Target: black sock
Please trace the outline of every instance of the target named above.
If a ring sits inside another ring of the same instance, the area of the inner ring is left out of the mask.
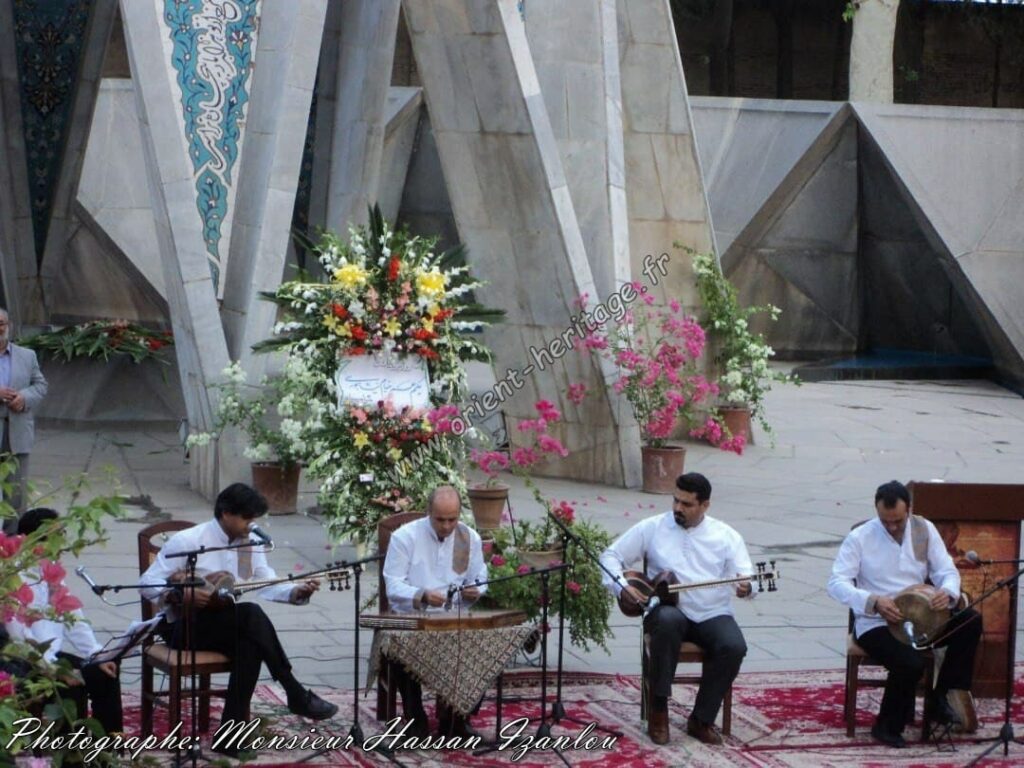
[[[656,695],[652,697],[652,710],[655,712],[667,712],[668,708],[668,697]]]

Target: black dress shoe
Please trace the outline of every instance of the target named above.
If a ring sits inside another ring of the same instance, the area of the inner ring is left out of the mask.
[[[465,740],[473,738],[482,738],[480,733],[471,727],[469,723],[469,719],[462,716],[456,715],[449,719],[444,719],[439,722],[439,735],[446,738],[453,737]]]
[[[307,688],[298,700],[289,699],[288,706],[290,712],[314,720],[322,720],[330,718],[338,712],[338,706],[323,699]]]
[[[894,748],[906,748],[906,743],[901,734],[894,734],[877,722],[872,728],[871,735],[875,740],[881,743]]]
[[[404,732],[405,736],[418,739],[428,738],[430,735],[429,722],[425,712],[420,712],[411,717],[406,716],[405,720],[410,721],[408,727]]]
[[[960,718],[950,704],[944,695],[936,695],[932,694],[926,701],[926,718],[932,722],[944,725],[953,724],[962,724]]]

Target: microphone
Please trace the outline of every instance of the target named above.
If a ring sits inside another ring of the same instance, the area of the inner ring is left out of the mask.
[[[981,565],[985,564],[985,560],[984,562],[973,549],[965,553],[964,558],[970,562],[976,565]]]
[[[97,585],[94,581],[88,574],[84,566],[78,566],[75,570],[76,575],[77,575],[84,580],[95,594],[99,596],[102,596],[104,590],[101,586]]]
[[[273,543],[271,537],[256,524],[255,523],[250,525],[249,530],[249,534],[259,539],[262,544],[272,546]]]

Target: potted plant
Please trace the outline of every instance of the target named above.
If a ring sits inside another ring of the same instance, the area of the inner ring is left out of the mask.
[[[540,523],[517,522],[513,538],[513,528],[507,527],[495,532],[493,545],[488,561],[490,578],[496,579],[517,574],[527,574],[532,569],[565,559],[572,566],[566,573],[566,593],[564,618],[568,623],[569,638],[573,645],[589,651],[592,643],[608,651],[607,639],[611,633],[609,623],[612,602],[610,595],[603,587],[600,569],[577,545],[570,543],[566,553],[561,550],[560,530],[547,517]],[[487,599],[494,606],[524,610],[530,619],[539,618],[542,610],[542,590],[540,577],[524,577],[493,583],[488,588]],[[598,525],[578,519],[570,502],[562,501],[557,503],[547,502],[548,507],[593,553],[598,554],[608,546],[612,537]],[[550,580],[549,596],[549,617],[558,615],[560,610],[559,589],[561,585],[560,576]],[[538,551],[546,553],[540,561],[530,555]]]
[[[641,430],[643,461],[643,490],[647,493],[672,494],[676,479],[683,471],[686,448],[668,443],[682,421],[691,429],[707,419],[701,418],[706,409],[706,402],[717,393],[717,387],[700,373],[696,364],[705,347],[705,332],[695,318],[685,315],[679,302],[673,299],[667,307],[659,307],[638,282],[632,285],[641,300],[640,305],[626,313],[621,321],[606,332],[594,331],[584,340],[583,347],[596,351],[616,364],[619,374],[613,388],[628,399]],[[722,449],[742,451],[742,444],[722,432]]]
[[[271,514],[292,514],[296,512],[301,464],[308,452],[305,422],[308,417],[309,404],[302,398],[301,377],[298,372],[302,367],[301,361],[290,356],[283,374],[275,377],[264,377],[258,386],[248,385],[246,373],[236,361],[223,370],[223,381],[215,385],[218,399],[213,432],[189,435],[188,446],[205,445],[231,427],[240,428],[247,436],[249,441],[243,455],[252,462],[253,485],[267,499]]]
[[[488,475],[487,482],[468,485],[467,492],[476,527],[482,533],[495,530],[501,526],[509,492],[509,486],[498,481],[498,472],[509,468],[509,458],[504,452],[483,450],[475,447],[470,454],[470,463]]]
[[[770,368],[768,362],[775,353],[761,334],[751,330],[749,320],[754,314],[767,314],[774,322],[782,311],[773,305],[742,307],[739,302],[737,291],[720,270],[712,254],[702,254],[687,248],[692,257],[698,291],[707,315],[707,329],[716,349],[714,361],[719,370],[719,415],[732,434],[745,436],[748,441],[752,440],[751,419],[755,419],[770,437],[771,429],[765,414],[764,397],[774,382],[797,382],[796,378]]]

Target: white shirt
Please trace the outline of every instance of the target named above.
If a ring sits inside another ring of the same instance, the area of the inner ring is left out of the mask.
[[[102,648],[80,608],[70,612],[76,619],[75,623],[69,626],[49,619],[39,619],[29,627],[15,620],[5,624],[8,633],[13,640],[23,641],[30,640],[43,644],[49,642],[49,646],[44,653],[44,658],[51,663],[55,662],[57,655],[60,651],[85,659]],[[26,572],[20,578],[32,588],[33,598],[30,608],[45,611],[49,603],[50,587],[34,572]]]
[[[202,547],[221,547],[229,544],[228,537],[215,518],[206,522],[178,532],[172,536],[160,550],[154,562],[141,577],[140,584],[164,584],[173,573],[185,570],[187,557],[168,558],[169,555],[196,550]],[[226,571],[238,579],[239,575],[238,565],[239,549],[232,549],[200,554],[197,561],[197,576],[218,571]],[[256,543],[251,549],[252,580],[266,580],[276,578],[276,572],[268,565],[264,547]],[[265,599],[280,602],[289,602],[290,595],[296,584],[287,582],[266,587],[256,593]],[[141,591],[144,597],[151,600],[157,600],[165,590],[160,588],[148,588]]]
[[[649,579],[666,570],[674,572],[681,583],[707,581],[753,574],[753,567],[742,536],[729,525],[707,514],[697,527],[685,528],[676,523],[673,513],[669,512],[642,520],[617,539],[601,556],[601,562],[617,576],[621,576],[624,567],[647,559],[646,573]],[[679,608],[688,619],[699,623],[722,615],[733,615],[731,599],[737,585],[733,584],[678,592]],[[618,596],[622,586],[603,572],[603,583]]]
[[[902,542],[897,543],[877,517],[852,530],[844,540],[834,563],[828,586],[829,596],[853,610],[855,615],[855,633],[857,637],[874,628],[887,625],[885,620],[873,612],[868,615],[866,607],[869,597],[893,597],[907,587],[924,583],[929,576],[932,583],[955,599],[960,598],[960,576],[935,527],[930,521],[920,518],[928,533],[927,562],[920,561],[914,556],[912,520],[908,519]]]
[[[468,568],[464,573],[456,573],[452,568],[455,532],[439,542],[429,517],[425,517],[403,525],[391,537],[383,569],[383,575],[390,609],[395,612],[407,612],[418,609],[419,597],[427,590],[445,591],[451,585],[459,586],[488,580],[488,569],[483,559],[481,538],[475,531],[460,523],[458,527],[470,536],[470,554]],[[480,594],[486,593],[486,584],[479,587]],[[438,611],[444,608],[428,608],[427,610]]]

